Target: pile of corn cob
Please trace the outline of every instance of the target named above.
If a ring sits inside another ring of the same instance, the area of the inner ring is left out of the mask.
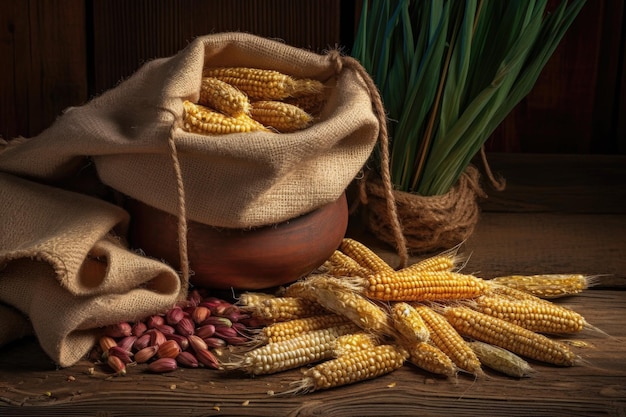
[[[198,103],[194,103],[188,100],[184,102],[183,129],[190,132],[210,135],[215,134],[242,133],[256,131],[287,133],[303,129],[309,126],[313,120],[313,115],[319,111],[325,100],[324,85],[319,81],[307,78],[298,79],[274,70],[240,67],[218,67],[204,69]]]
[[[408,362],[431,373],[452,377],[463,371],[477,377],[484,374],[483,366],[514,377],[529,377],[533,370],[525,358],[560,366],[572,366],[581,359],[567,345],[546,335],[576,333],[590,326],[579,313],[545,299],[581,292],[591,283],[588,277],[580,275],[516,276],[487,280],[459,272],[459,262],[453,251],[426,259],[396,271],[365,245],[353,239],[345,238],[340,247],[318,271],[290,285],[277,295],[251,292],[243,293],[238,301],[240,308],[265,323],[248,347],[234,352],[221,365],[228,370],[239,370],[251,375],[269,374],[310,365],[289,393],[301,393],[330,388],[372,378],[394,371]]]

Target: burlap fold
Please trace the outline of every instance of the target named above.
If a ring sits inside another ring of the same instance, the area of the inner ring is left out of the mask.
[[[131,252],[114,235],[114,229],[124,230],[128,221],[128,214],[116,206],[88,196],[43,185],[9,175],[0,173],[0,298],[0,302],[17,309],[30,320],[30,324],[21,319],[22,331],[17,330],[0,332],[0,346],[30,331],[31,326],[44,351],[60,366],[72,365],[87,353],[94,344],[102,326],[163,311],[175,303],[181,290],[180,281],[176,272],[163,263]],[[9,322],[19,317],[15,312],[3,307],[0,311],[0,324],[3,328],[12,328],[16,325]]]

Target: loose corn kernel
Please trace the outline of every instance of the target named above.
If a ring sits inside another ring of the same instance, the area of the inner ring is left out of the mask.
[[[391,319],[393,326],[398,332],[400,337],[410,342],[427,342],[430,336],[428,328],[420,315],[413,306],[405,302],[399,302],[393,304],[391,308]]]
[[[379,345],[371,348],[363,349],[320,363],[304,372],[304,377],[294,392],[303,393],[336,387],[378,377],[391,372],[401,367],[408,356],[406,350],[400,347],[392,345]]]
[[[577,359],[576,355],[565,345],[540,334],[498,318],[464,307],[447,307],[443,313],[450,324],[460,333],[468,337],[506,349],[521,356],[544,362],[562,366],[573,366]]]
[[[372,273],[371,270],[362,266],[356,261],[339,250],[335,250],[329,259],[321,266],[325,273],[336,276],[357,276],[364,277]]]
[[[351,322],[348,319],[340,315],[332,314],[324,314],[300,319],[296,319],[272,324],[264,327],[261,331],[259,337],[260,341],[266,343],[274,343],[298,336],[305,333]]]
[[[519,378],[531,376],[534,371],[530,365],[523,359],[514,353],[500,347],[478,341],[470,341],[469,344],[476,354],[483,365],[506,375]]]
[[[480,362],[476,355],[459,333],[443,316],[425,305],[419,305],[414,307],[426,324],[430,333],[430,341],[450,358],[456,366],[462,370],[478,376],[483,374]]]
[[[587,323],[582,315],[566,307],[540,299],[535,300],[531,299],[513,300],[504,297],[483,295],[477,298],[469,306],[475,310],[507,321],[538,333],[561,334],[581,332]]]
[[[244,353],[241,361],[224,364],[225,369],[239,369],[251,375],[271,374],[295,368],[330,358],[333,356],[332,341],[338,337],[358,330],[357,326],[352,323],[347,323],[327,328],[304,333],[299,336],[274,343],[267,344]]]
[[[314,316],[329,313],[320,304],[303,298],[293,297],[274,297],[262,301],[258,306],[254,306],[249,309],[253,317],[270,322],[278,322]]]
[[[363,267],[375,273],[391,273],[395,270],[390,266],[372,250],[364,244],[356,240],[349,238],[344,238],[340,245],[340,250]]]
[[[193,103],[189,101],[184,101],[184,106],[183,129],[189,132],[209,135],[211,134],[220,135],[234,133],[245,133],[255,131],[270,131],[261,124],[255,121],[245,114],[237,117],[231,117],[213,110],[201,105]]]
[[[408,350],[409,356],[408,361],[419,368],[438,375],[442,375],[450,377],[456,376],[458,372],[458,368],[449,357],[439,348],[427,342],[414,342],[410,343],[406,342],[402,345]]]
[[[502,276],[491,279],[491,282],[510,287],[523,291],[544,299],[552,299],[580,293],[589,287],[591,281],[590,277],[579,274],[545,274],[541,275],[516,275]]]
[[[246,95],[242,93],[239,89],[214,77],[203,77],[201,84],[200,94],[198,104],[211,108],[229,116],[236,117],[243,115],[249,115],[250,111],[250,103]]]
[[[267,127],[282,133],[287,133],[301,130],[309,126],[313,119],[311,115],[297,106],[273,100],[253,101],[250,110],[250,117],[260,123]]]
[[[484,292],[485,285],[483,280],[472,275],[463,274],[447,271],[422,271],[400,270],[391,273],[387,272],[381,272],[368,276],[364,294],[370,298],[385,301],[435,301],[454,300],[475,298]]]
[[[222,67],[218,68],[208,68],[203,71],[203,76],[208,77],[214,77],[234,86],[243,92],[252,100],[280,100],[290,97],[312,94],[319,94],[323,89],[323,84],[317,80],[309,79],[298,79],[274,70],[240,67]]]

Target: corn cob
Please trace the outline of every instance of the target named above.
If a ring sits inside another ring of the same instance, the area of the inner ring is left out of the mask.
[[[248,309],[251,313],[253,317],[270,322],[279,322],[325,314],[329,313],[317,303],[303,298],[293,297],[275,297],[264,300],[258,305]]]
[[[573,366],[578,358],[565,344],[558,342],[547,337],[501,319],[487,315],[465,307],[449,307],[444,309],[443,314],[451,325],[460,333],[468,337],[506,349],[521,356],[552,364],[563,366]]]
[[[315,115],[319,114],[327,100],[326,94],[321,92],[319,93],[307,94],[294,97],[289,97],[284,99],[284,102],[298,107],[310,114]]]
[[[404,302],[398,302],[391,306],[391,319],[393,326],[398,332],[400,337],[412,343],[421,342],[426,342],[430,337],[428,328],[420,315],[413,306]]]
[[[483,374],[480,362],[476,355],[467,343],[452,325],[441,315],[427,306],[419,305],[414,307],[426,324],[430,333],[430,339],[432,343],[446,354],[453,362],[456,366],[462,370],[478,376]]]
[[[322,275],[307,279],[311,293],[316,297],[318,303],[324,308],[337,314],[345,316],[364,330],[369,331],[377,335],[388,334],[390,329],[388,313],[371,301],[350,289],[339,279]]]
[[[392,345],[380,345],[369,348],[358,350],[331,360],[323,362],[304,372],[303,379],[294,391],[296,393],[303,393],[336,387],[374,378],[394,371],[402,366],[408,355],[405,349]]]
[[[222,364],[225,369],[238,369],[252,375],[271,374],[313,363],[333,357],[332,341],[342,335],[357,331],[358,327],[352,323],[348,323],[323,329],[308,332],[296,337],[265,345],[244,353],[240,361]]]
[[[379,344],[375,337],[369,333],[361,332],[349,334],[340,336],[333,341],[332,347],[335,357],[337,357],[364,349],[369,349]]]
[[[451,271],[455,268],[456,264],[455,259],[451,256],[443,255],[439,255],[427,258],[426,258],[404,268],[400,271],[426,272],[441,271]]]
[[[273,100],[253,101],[250,110],[250,117],[260,123],[281,133],[287,133],[301,130],[309,126],[313,119],[312,116],[297,106]]]
[[[195,104],[189,101],[184,101],[184,106],[183,129],[189,132],[203,134],[212,134],[219,135],[233,133],[243,133],[255,131],[270,131],[261,124],[255,121],[245,114],[235,117],[228,116],[198,104]]]
[[[263,301],[272,298],[276,297],[272,294],[260,292],[243,292],[239,297],[237,304],[243,307],[252,307],[260,305]]]
[[[214,77],[234,86],[246,94],[252,100],[282,100],[289,97],[301,96],[311,94],[318,94],[323,91],[323,84],[317,80],[309,79],[297,79],[277,71],[273,70],[240,67],[207,68],[203,72],[203,77]]]
[[[322,269],[328,274],[336,276],[357,276],[364,277],[372,273],[372,271],[360,265],[356,261],[339,250],[335,250],[326,262],[322,265]]]
[[[236,117],[242,115],[249,115],[250,111],[250,103],[246,95],[233,86],[218,79],[213,77],[203,77],[201,84],[200,95],[197,103],[213,109],[229,116]]]
[[[574,333],[582,331],[587,322],[582,315],[568,308],[540,299],[535,300],[531,299],[513,300],[503,297],[483,295],[475,299],[473,303],[469,304],[472,309],[507,321],[535,332],[554,334]]]
[[[544,299],[550,299],[562,297],[579,293],[588,288],[591,282],[591,278],[580,274],[546,274],[542,275],[531,275],[527,276],[521,275],[516,275],[502,276],[491,279],[493,283],[510,287],[523,291]]]
[[[325,314],[321,315],[275,323],[264,327],[261,331],[259,336],[259,340],[264,343],[274,343],[298,336],[305,333],[338,325],[348,323],[348,319],[342,316],[334,314]]]
[[[482,294],[485,288],[485,284],[483,280],[474,276],[447,271],[422,271],[401,270],[391,273],[381,272],[368,276],[363,284],[365,288],[364,294],[370,298],[385,301],[435,301],[469,299],[474,298]]]
[[[368,270],[372,271],[374,273],[391,273],[395,270],[390,266],[373,251],[368,247],[359,241],[349,238],[344,238],[341,243],[340,248],[341,251],[360,265]]]
[[[505,349],[486,343],[478,341],[470,341],[469,344],[476,354],[483,365],[506,375],[519,378],[530,376],[534,371],[530,365],[523,359],[517,355]]]
[[[458,368],[449,357],[439,348],[427,342],[418,342],[408,343],[408,342],[402,345],[407,349],[409,356],[408,361],[419,368],[435,374],[451,377],[455,376],[458,372]]]

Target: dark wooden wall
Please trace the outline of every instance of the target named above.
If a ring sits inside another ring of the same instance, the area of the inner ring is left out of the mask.
[[[146,60],[172,55],[196,36],[221,31],[238,30],[281,39],[290,44],[320,52],[339,45],[348,52],[352,42],[359,0],[0,0],[0,54],[4,59],[0,69],[0,137],[34,136],[50,125],[65,108],[79,105],[112,87],[131,74]],[[625,13],[624,0],[589,0],[545,69],[532,92],[499,127],[487,144],[490,151],[545,153],[626,153]]]

